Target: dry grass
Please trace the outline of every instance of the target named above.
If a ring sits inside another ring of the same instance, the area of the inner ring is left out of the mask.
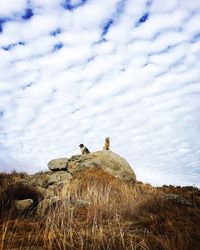
[[[13,184],[19,180],[23,178],[27,178],[25,177],[29,176],[25,173],[18,173],[15,171],[11,172],[13,173],[8,174],[4,173],[0,173],[0,183],[1,191],[2,191],[6,188],[7,188],[8,185]]]
[[[172,201],[165,201],[162,196],[162,192],[172,192],[172,189],[158,189],[141,183],[136,185],[123,183],[117,179],[100,170],[88,170],[78,174],[71,184],[70,190],[65,190],[62,194],[63,201],[50,207],[45,217],[36,217],[34,213],[22,215],[15,215],[13,206],[11,206],[5,216],[1,217],[0,226],[0,250],[16,248],[21,249],[26,246],[29,249],[47,249],[64,250],[70,249],[85,250],[92,249],[96,250],[101,249],[124,249],[157,250],[161,249],[166,250],[192,250],[199,249],[200,241],[199,237],[200,229],[197,223],[200,219],[199,208],[197,201],[198,197],[191,196],[182,190],[176,192],[188,198],[193,205],[192,207],[177,204]],[[11,184],[11,180],[6,182]]]

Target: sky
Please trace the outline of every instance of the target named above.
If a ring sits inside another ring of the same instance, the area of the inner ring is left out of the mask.
[[[192,185],[200,187],[200,24],[200,0],[194,0],[76,0],[0,0],[0,171],[7,172],[14,170],[30,173],[46,170],[48,162],[53,159],[80,154],[78,144],[83,143],[92,151],[102,150],[105,137],[109,136],[111,141],[111,150],[125,158],[135,171],[138,180],[155,185]]]

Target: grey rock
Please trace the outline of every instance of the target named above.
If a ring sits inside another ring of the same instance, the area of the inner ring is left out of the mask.
[[[79,199],[77,200],[71,201],[70,205],[71,204],[74,205],[76,207],[86,207],[92,204],[91,203],[91,202],[84,200]]]
[[[36,188],[40,187],[39,188],[47,189],[52,185],[56,185],[61,181],[68,183],[69,183],[72,178],[72,175],[69,173],[65,171],[60,171],[58,172],[49,172],[43,173],[40,175],[32,175],[25,179],[19,180],[21,181],[17,183],[21,183],[24,185],[31,186]]]
[[[67,172],[68,158],[57,158],[59,159],[54,159],[49,162],[48,165],[49,170],[54,171],[66,170]]]
[[[192,204],[187,200],[181,196],[176,194],[168,193],[169,194],[164,194],[163,197],[164,200],[172,200],[179,204],[183,205],[192,206]]]
[[[136,176],[133,170],[129,164],[125,159],[109,150],[105,150],[103,151],[99,151],[92,153],[84,155],[76,155],[71,157],[68,162],[68,171],[73,175],[87,168],[99,168],[123,181],[131,181],[135,182],[136,180]]]
[[[61,200],[58,196],[53,196],[49,197],[43,200],[39,203],[37,207],[37,211],[36,211],[39,216],[42,216],[46,214],[48,208],[50,208],[52,204],[53,204]]]
[[[71,174],[65,171],[54,172],[48,171],[50,172],[41,173],[39,176],[38,174],[32,175],[25,179],[23,179],[16,183],[17,186],[23,186],[23,189],[25,193],[31,193],[28,190],[32,189],[36,191],[33,192],[38,192],[42,198],[42,199],[35,200],[34,202],[38,203],[37,208],[37,214],[40,215],[44,214],[44,212],[47,208],[49,206],[54,202],[57,201],[67,194],[66,193],[70,185],[70,182],[72,178]]]
[[[29,208],[30,208],[33,203],[33,200],[31,199],[25,199],[23,200],[16,200],[15,203],[17,210],[21,210],[19,211],[24,210],[25,210]]]

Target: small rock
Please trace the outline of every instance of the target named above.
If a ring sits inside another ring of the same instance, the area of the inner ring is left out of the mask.
[[[55,159],[49,162],[48,164],[48,168],[52,171],[59,171],[64,170],[66,171],[67,170],[68,160],[70,159],[66,158],[58,158],[60,159]]]
[[[92,204],[91,203],[91,202],[84,200],[75,200],[72,202],[70,203],[76,207],[86,207]]]
[[[16,206],[17,210],[21,210],[19,211],[27,209],[33,204],[33,200],[31,199],[25,199],[23,200],[16,200]]]
[[[46,178],[46,183],[47,187],[50,185],[57,183],[59,180],[60,182],[60,176],[54,175],[52,176],[48,176],[50,177]]]
[[[57,202],[61,200],[60,199],[58,196],[51,196],[53,197],[48,197],[48,198],[41,201],[37,207],[37,213],[39,216],[43,216],[46,212],[46,210],[50,207],[51,207],[52,204]]]

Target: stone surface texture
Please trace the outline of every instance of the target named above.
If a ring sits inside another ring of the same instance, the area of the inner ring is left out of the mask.
[[[125,159],[109,150],[102,150],[104,151],[99,151],[92,153],[84,155],[79,155],[73,156],[69,159],[67,168],[69,172],[73,175],[87,168],[100,168],[104,170],[106,172],[118,178],[123,181],[131,181],[135,182],[136,180],[136,176],[133,170],[129,164]]]

